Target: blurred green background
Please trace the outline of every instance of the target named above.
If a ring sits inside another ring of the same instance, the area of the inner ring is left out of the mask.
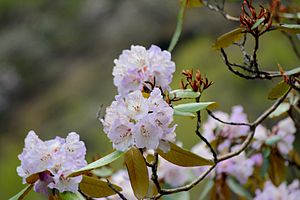
[[[113,150],[111,144],[102,131],[96,115],[100,105],[109,106],[116,93],[116,89],[113,85],[112,76],[113,59],[117,58],[123,49],[130,48],[130,44],[138,44],[148,47],[153,43],[166,50],[175,28],[178,5],[178,0],[88,0],[84,1],[74,0],[70,1],[20,0],[0,0],[0,170],[1,174],[0,183],[1,199],[7,199],[24,187],[16,172],[16,168],[20,163],[17,157],[22,151],[25,137],[29,130],[34,130],[43,139],[50,139],[57,135],[65,137],[68,132],[75,131],[80,134],[88,148],[87,160],[91,161],[92,156],[96,154],[103,155]],[[177,65],[177,70],[172,85],[172,89],[178,87],[182,69],[198,69],[216,83],[203,95],[203,100],[216,101],[220,104],[219,109],[229,112],[232,106],[239,104],[244,106],[251,121],[268,106],[273,103],[266,98],[269,89],[280,80],[264,81],[247,81],[233,75],[227,70],[218,52],[214,51],[211,46],[218,36],[240,25],[238,23],[228,22],[217,13],[210,11],[206,8],[194,8],[187,11],[182,36],[172,55]],[[262,37],[259,59],[265,68],[276,70],[279,62],[286,70],[300,65],[299,61],[288,45],[288,40],[279,33],[269,33]],[[186,147],[190,147],[197,143],[198,138],[194,135],[193,120],[177,117],[176,121],[179,125],[176,132],[179,140],[183,141]],[[225,8],[235,16],[239,15],[240,2],[238,1]],[[229,48],[231,58],[238,60],[241,56],[238,50]],[[27,199],[41,199],[42,197],[33,193]]]

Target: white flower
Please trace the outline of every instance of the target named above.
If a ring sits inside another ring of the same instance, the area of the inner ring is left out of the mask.
[[[80,140],[79,135],[73,132],[68,134],[67,138],[65,139],[58,137],[54,139],[46,141],[40,140],[34,131],[30,131],[25,140],[25,147],[19,157],[21,164],[17,169],[18,174],[23,178],[23,183],[26,183],[26,178],[34,174],[39,173],[39,180],[36,181],[34,187],[35,191],[47,194],[48,188],[53,188],[57,189],[61,192],[67,191],[76,192],[78,189],[78,185],[83,177],[79,176],[70,178],[66,177],[76,170],[83,167],[87,164],[85,160],[86,149],[84,143]]]
[[[278,149],[281,154],[286,155],[290,152],[289,151],[293,149],[293,143],[295,139],[295,135],[296,129],[293,121],[291,118],[287,118],[285,119],[280,121],[275,128],[277,131],[276,133],[281,139],[277,144]]]
[[[156,86],[160,87],[164,90],[169,90],[169,84],[171,83],[173,74],[175,71],[175,63],[171,61],[171,54],[167,51],[163,51],[157,46],[153,45],[147,50],[141,46],[136,46],[132,45],[130,50],[124,50],[118,59],[113,60],[115,65],[113,69],[114,82],[115,86],[117,86],[119,94],[124,95],[136,90],[142,90],[143,86],[147,86],[147,82],[149,82]]]
[[[116,96],[116,101],[113,102],[111,106],[106,109],[106,115],[102,122],[104,127],[104,131],[113,143],[113,147],[121,151],[125,151],[133,145],[137,146],[139,148],[156,149],[161,147],[165,151],[166,149],[163,143],[167,141],[175,141],[175,132],[176,125],[171,126],[173,119],[173,110],[164,100],[159,89],[155,88],[151,93],[149,98],[143,97],[142,92],[138,90],[127,95],[126,97]]]

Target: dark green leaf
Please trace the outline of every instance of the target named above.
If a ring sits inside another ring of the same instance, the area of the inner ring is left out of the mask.
[[[228,177],[226,181],[228,186],[229,186],[229,187],[233,192],[241,197],[243,197],[248,200],[254,199],[251,196],[251,195],[242,185],[232,178],[230,177]]]
[[[90,197],[98,198],[110,196],[116,194],[116,192],[108,186],[107,182],[101,180],[97,178],[90,177],[83,175],[83,179],[79,185],[81,191],[85,194]],[[117,186],[112,184],[112,187],[117,190],[119,191],[123,190],[121,188]]]
[[[207,199],[208,195],[212,188],[214,184],[214,181],[211,179],[209,179],[205,185],[204,188],[202,188],[200,195],[199,200],[203,200]]]
[[[59,195],[62,200],[85,200],[85,198],[78,192],[74,193],[70,192],[62,192],[64,193],[60,193]]]
[[[20,200],[24,199],[24,198],[30,191],[33,187],[33,185],[28,185],[27,187],[22,190],[17,194],[9,199],[10,200]]]
[[[187,0],[187,5],[185,5],[189,8],[198,7],[200,7],[204,5],[202,0]]]
[[[69,177],[72,177],[77,176],[83,174],[88,171],[90,171],[94,169],[99,168],[108,164],[116,160],[121,157],[124,153],[124,152],[119,151],[115,151],[110,154],[103,157],[95,161],[80,169],[76,171],[69,175]]]
[[[278,186],[284,181],[285,181],[287,169],[286,168],[284,159],[279,155],[275,152],[272,152],[269,158],[270,164],[268,172],[270,178],[274,185]]]
[[[225,34],[224,34],[218,38],[217,39],[217,40],[213,46],[214,49],[219,50],[222,48],[228,47],[228,46],[237,41],[240,40],[243,35],[243,29],[241,28],[237,28],[233,30]]]
[[[166,153],[165,154],[162,150],[158,150],[159,155],[168,161],[176,165],[185,167],[202,166],[207,165],[211,165],[215,163],[211,160],[206,159],[195,154],[172,143],[168,143],[170,144],[170,150]]]
[[[251,30],[252,30],[258,27],[265,19],[263,16],[262,18],[258,19],[255,23],[251,28]]]
[[[274,88],[272,88],[268,95],[268,99],[274,100],[277,99],[282,96],[288,91],[290,86],[288,84],[283,81],[279,82]]]
[[[132,188],[136,197],[139,199],[143,199],[147,194],[149,186],[149,177],[147,168],[145,160],[142,154],[138,148],[133,147],[128,151],[127,151],[124,157],[125,161],[125,163],[129,176]]]

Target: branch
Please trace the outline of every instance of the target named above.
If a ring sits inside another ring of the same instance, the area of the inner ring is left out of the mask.
[[[107,178],[106,180],[108,185],[113,191],[117,193],[118,196],[123,200],[127,200],[127,198],[119,191],[113,187],[113,186]]]
[[[221,5],[220,5],[216,3],[216,5],[214,5],[210,4],[208,0],[205,0],[204,2],[203,0],[203,4],[208,8],[213,11],[219,12],[225,19],[231,21],[238,22],[241,20],[237,17],[235,17],[227,13],[224,9],[224,7],[225,1],[223,0]]]

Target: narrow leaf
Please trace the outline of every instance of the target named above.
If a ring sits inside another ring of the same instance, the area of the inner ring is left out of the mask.
[[[103,166],[105,167],[100,167],[102,168],[92,170],[91,173],[99,177],[108,177],[112,175],[113,174],[113,170],[111,168],[107,167]]]
[[[228,47],[228,46],[237,41],[240,40],[243,35],[243,29],[241,28],[237,28],[227,33],[222,35],[218,38],[213,46],[214,49],[219,50],[222,48]]]
[[[191,89],[176,89],[178,90],[174,90],[169,93],[170,100],[171,99],[178,98],[187,99],[191,99],[196,98],[200,96],[200,92],[195,92]]]
[[[30,191],[33,187],[33,185],[28,185],[27,187],[22,190],[14,196],[9,199],[10,200],[20,200],[24,199],[24,198]]]
[[[59,195],[61,199],[62,200],[85,200],[85,198],[78,192],[74,193],[70,192],[62,192],[64,193],[60,193]]]
[[[298,24],[283,24],[275,26],[277,29],[278,30],[279,30],[293,34],[299,34],[300,32],[300,25]]]
[[[297,67],[297,68],[284,72],[284,75],[290,76],[291,75],[296,75],[300,74],[300,67]]]
[[[214,184],[214,181],[211,179],[209,179],[205,185],[203,189],[202,187],[201,193],[199,199],[199,200],[203,200],[207,199],[207,197],[212,188]]]
[[[258,27],[265,19],[263,16],[262,18],[258,19],[255,23],[251,28],[251,30],[252,30]]]
[[[104,166],[116,160],[121,157],[124,153],[124,152],[119,151],[115,151],[110,154],[103,157],[95,161],[80,169],[76,171],[69,175],[69,177],[73,177],[76,176],[83,174],[88,171]]]
[[[166,153],[159,149],[158,151],[159,155],[165,159],[166,160],[176,165],[185,167],[202,166],[207,165],[211,165],[215,163],[213,161],[199,156],[193,153],[174,144],[169,142],[170,146],[170,150]]]
[[[278,117],[282,115],[288,111],[289,111],[290,107],[290,104],[285,102],[283,103],[282,103],[269,115],[269,119],[270,118]]]
[[[232,178],[230,177],[228,177],[226,181],[228,186],[229,186],[229,187],[233,192],[241,197],[243,197],[248,200],[254,199],[251,196],[251,195],[242,185]]]
[[[96,178],[90,177],[83,175],[83,178],[80,184],[79,185],[81,191],[88,196],[91,197],[97,198],[110,196],[116,194],[116,193],[113,189],[108,186],[107,182],[101,180]],[[123,190],[119,187],[115,185],[112,185],[112,187],[119,191]]]
[[[279,82],[274,88],[272,88],[268,95],[268,99],[274,100],[277,99],[285,94],[289,89],[289,85],[283,81]]]
[[[179,104],[174,106],[174,111],[185,112],[195,112],[203,110],[207,108],[215,106],[218,103],[214,102],[201,102],[197,103],[191,103]]]
[[[189,8],[198,7],[200,7],[204,5],[202,0],[187,0],[187,5],[185,5]]]
[[[174,115],[183,116],[190,117],[194,118],[192,117],[196,117],[196,115],[192,113],[188,112],[183,112],[176,110],[174,110]]]
[[[187,0],[182,0],[180,4],[180,9],[177,16],[177,20],[176,29],[173,35],[169,46],[168,49],[169,52],[173,52],[172,51],[176,45],[178,41],[182,31],[183,20],[184,18],[184,14],[186,6]]]
[[[285,181],[287,169],[286,168],[284,159],[275,152],[272,152],[270,155],[269,159],[270,163],[268,173],[270,178],[274,185],[278,186],[284,181]]]
[[[170,195],[166,195],[164,198],[164,200],[190,200],[190,194],[187,190],[186,192],[182,192],[176,193]]]
[[[149,177],[147,167],[144,158],[139,149],[133,147],[128,151],[126,152],[124,157],[125,161],[126,168],[127,168],[132,188],[136,197],[139,199],[143,199],[147,194],[149,186]]]
[[[274,135],[266,139],[265,144],[269,145],[270,146],[274,145],[275,144],[281,140],[281,137],[277,135]]]

